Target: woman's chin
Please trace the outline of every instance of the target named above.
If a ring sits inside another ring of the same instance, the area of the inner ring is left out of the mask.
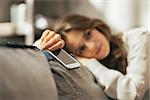
[[[97,57],[95,57],[99,60],[102,60],[106,58],[109,54],[109,52],[104,52],[106,53],[103,53]]]

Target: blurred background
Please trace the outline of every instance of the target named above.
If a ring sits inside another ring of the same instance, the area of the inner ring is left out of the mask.
[[[136,27],[145,27],[149,29],[150,19],[150,1],[148,0],[0,0],[0,43],[6,42],[21,43],[30,45],[38,38],[43,30],[52,27],[56,20],[60,17],[70,13],[76,13],[86,15],[86,16],[99,18],[103,20],[110,26],[113,31],[114,35],[117,32],[123,31]]]

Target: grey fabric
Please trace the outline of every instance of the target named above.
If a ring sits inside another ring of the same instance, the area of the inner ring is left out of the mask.
[[[102,89],[102,87],[96,83],[94,78],[90,72],[89,73],[88,69],[82,66],[78,68],[74,69],[67,69],[57,62],[53,61],[49,61],[50,66],[55,80],[58,91],[59,96],[59,100],[108,100],[108,99],[105,95]]]
[[[82,66],[79,68],[69,70],[64,67],[59,63],[56,60],[47,62],[47,60],[43,53],[36,49],[35,51],[32,47],[32,49],[14,48],[0,47],[0,96],[1,100],[59,100],[108,100],[108,99],[105,95],[102,88],[96,83],[94,78],[90,72],[89,73],[88,69]]]
[[[0,47],[0,100],[57,100],[58,98],[56,86],[54,80],[52,76],[51,70],[49,69],[49,65],[46,58],[45,57],[41,52],[37,50],[31,49],[14,48]]]

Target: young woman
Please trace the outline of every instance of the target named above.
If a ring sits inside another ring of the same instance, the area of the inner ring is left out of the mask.
[[[145,40],[147,31],[143,28],[138,29],[138,28],[128,32],[122,33],[116,35],[112,35],[109,26],[105,24],[102,20],[89,18],[88,17],[76,14],[72,14],[62,18],[56,23],[54,27],[54,31],[48,30],[44,32],[39,40],[35,44],[38,48],[43,49],[55,50],[64,46],[64,39],[65,41],[65,49],[70,52],[76,55],[81,63],[87,67],[93,74],[96,78],[98,83],[103,86],[106,94],[112,98],[117,99],[131,100],[132,99],[141,99],[146,91],[148,90],[148,59],[146,53],[147,44]],[[60,36],[61,35],[63,39],[63,41]]]

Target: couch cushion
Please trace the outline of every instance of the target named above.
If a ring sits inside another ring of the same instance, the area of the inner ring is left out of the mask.
[[[57,91],[54,80],[52,76],[51,70],[49,69],[49,65],[46,58],[45,57],[42,52],[41,52],[37,49],[31,46],[18,46],[10,47],[2,46],[4,47],[0,47],[0,96],[1,100],[56,100],[58,99],[57,95]]]
[[[69,69],[65,68],[64,66],[54,60],[55,61],[50,60],[52,61],[49,61],[50,66],[55,80],[56,84],[58,90],[59,100],[107,100],[111,99],[107,97],[104,92],[102,87],[96,82],[94,77],[93,76],[86,67],[82,66],[78,67],[79,68]]]

